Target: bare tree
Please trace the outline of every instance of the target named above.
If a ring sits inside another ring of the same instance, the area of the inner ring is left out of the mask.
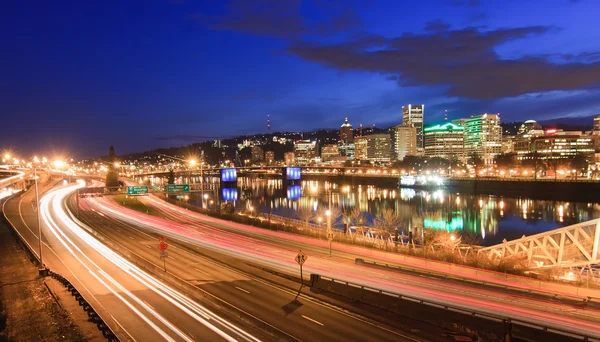
[[[343,222],[345,226],[345,230],[344,233],[347,233],[347,229],[352,225],[353,219],[353,211],[347,209],[342,211],[342,222]]]
[[[397,227],[400,222],[399,216],[395,213],[393,209],[388,208],[379,213],[376,218],[375,222],[375,226],[382,231],[382,235],[384,239],[386,246],[391,235]]]
[[[338,223],[342,217],[342,211],[339,207],[335,206],[333,206],[330,211],[331,221],[332,228],[336,223]],[[318,217],[322,217],[324,223],[328,222],[327,221],[327,215],[328,207],[324,206],[321,206],[317,215]]]
[[[297,215],[299,219],[305,223],[305,228],[308,228],[308,224],[310,220],[314,218],[315,216],[314,212],[309,208],[301,208],[297,211],[296,215]]]
[[[359,231],[361,235],[361,238],[364,238],[364,234],[363,227],[366,220],[364,213],[357,207],[356,209],[355,207],[351,213],[352,221],[352,223],[356,224],[359,228]]]

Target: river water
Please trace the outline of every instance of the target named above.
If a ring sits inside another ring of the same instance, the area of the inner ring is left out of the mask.
[[[358,207],[367,217],[367,225],[372,224],[372,219],[385,210],[389,208],[399,215],[399,230],[406,234],[409,228],[413,226],[452,231],[457,233],[462,232],[482,245],[495,245],[505,239],[509,240],[527,236],[600,217],[600,203],[591,203],[548,200],[536,200],[525,197],[516,198],[451,192],[446,189],[426,191],[395,187],[387,188],[370,185],[353,185],[323,181],[303,181],[295,187],[286,187],[281,179],[244,178],[240,177],[236,189],[218,189],[218,179],[210,179],[213,190],[202,193],[189,193],[189,202],[201,206],[214,206],[218,197],[222,200],[224,191],[226,199],[235,199],[236,210],[256,210],[266,213],[295,218],[299,208],[309,208],[325,221],[324,211],[328,208],[330,198],[333,207],[337,207],[341,210],[352,210]],[[198,183],[199,179],[180,179],[184,182]],[[341,229],[343,225],[340,221],[335,224],[336,228]]]

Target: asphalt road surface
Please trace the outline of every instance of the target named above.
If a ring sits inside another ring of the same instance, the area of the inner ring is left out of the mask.
[[[158,340],[179,341],[209,341],[218,340],[241,341],[260,341],[264,336],[257,337],[194,301],[142,271],[92,237],[66,214],[64,207],[65,197],[82,185],[69,185],[51,189],[57,182],[43,177],[40,181],[40,191],[43,195],[39,209],[35,204],[33,190],[12,198],[5,203],[3,210],[9,220],[34,251],[38,251],[38,246],[36,214],[38,210],[42,221],[43,259],[46,266],[69,279],[111,327],[121,340],[154,341]]]
[[[482,312],[525,320],[539,324],[561,328],[598,337],[600,329],[600,311],[591,308],[567,304],[554,300],[539,298],[465,284],[450,283],[443,280],[370,268],[354,264],[354,259],[366,256],[360,252],[345,250],[339,245],[335,251],[333,257],[329,257],[327,247],[317,240],[301,236],[270,231],[215,219],[177,207],[152,196],[146,196],[139,199],[165,217],[152,216],[124,208],[105,198],[88,199],[89,208],[150,232],[161,234],[223,253],[260,264],[283,273],[296,274],[298,268],[294,258],[300,248],[310,257],[305,265],[305,274],[314,273],[369,286],[391,292],[404,294],[465,308],[472,308]]]
[[[403,330],[397,326],[390,326],[358,314],[347,311],[320,301],[304,294],[300,294],[298,290],[281,286],[205,257],[194,251],[187,248],[182,248],[168,240],[168,257],[164,266],[159,256],[157,235],[150,232],[133,220],[129,222],[113,218],[97,204],[105,201],[100,198],[80,198],[79,203],[79,219],[100,234],[135,254],[139,258],[153,262],[158,269],[166,266],[166,272],[231,304],[279,330],[281,336],[290,340],[309,341],[415,341],[439,339],[445,330],[428,326],[426,330],[419,329],[419,334],[411,333],[409,323]]]

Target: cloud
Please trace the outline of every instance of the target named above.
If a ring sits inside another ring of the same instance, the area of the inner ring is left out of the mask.
[[[282,38],[297,39],[304,35],[312,35],[327,36],[350,30],[361,26],[362,22],[357,12],[342,2],[334,2],[323,4],[317,1],[313,3],[309,1],[295,0],[231,0],[226,7],[227,14],[219,16],[209,16],[201,14],[192,15],[192,19],[200,22],[213,29],[248,33],[254,35],[277,37]],[[306,4],[314,5],[319,14],[319,19],[309,19],[302,14],[302,7]]]
[[[322,64],[344,71],[354,70],[376,72],[388,75],[397,75],[399,84],[403,86],[431,86],[443,88],[446,95],[457,97],[476,99],[492,99],[515,96],[528,93],[555,90],[570,90],[593,86],[600,83],[600,63],[553,63],[547,58],[536,56],[528,56],[512,59],[503,59],[495,51],[496,47],[505,43],[549,32],[551,28],[542,26],[529,26],[531,27],[508,28],[486,31],[475,28],[468,28],[457,30],[428,32],[424,34],[406,34],[391,39],[375,36],[365,36],[352,41],[331,45],[326,45],[310,42],[293,43],[285,51],[306,60]]]
[[[427,31],[436,32],[440,32],[449,30],[451,26],[447,23],[440,19],[436,19],[425,24],[425,30]]]
[[[484,22],[490,18],[490,14],[486,12],[482,11],[477,11],[479,12],[475,12],[468,15],[466,23],[467,23],[467,27],[469,25],[473,25],[473,23]]]
[[[315,29],[319,34],[324,35],[328,35],[346,31],[361,26],[361,20],[358,15],[354,10],[350,9],[346,9],[326,22],[322,22],[315,25]]]

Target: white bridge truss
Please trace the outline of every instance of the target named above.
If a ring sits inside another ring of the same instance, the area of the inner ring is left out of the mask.
[[[581,267],[600,264],[600,256],[599,252],[600,242],[600,219],[596,219],[542,233],[510,241],[505,240],[500,244],[480,249],[478,252],[487,255],[491,260],[513,257],[526,259],[530,268],[553,267]]]

